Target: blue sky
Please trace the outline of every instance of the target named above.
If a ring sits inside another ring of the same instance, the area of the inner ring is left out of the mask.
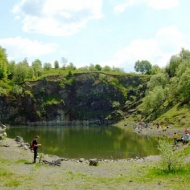
[[[121,68],[128,72],[134,71],[134,65],[137,60],[148,60],[154,65],[158,65],[162,67],[166,66],[171,56],[179,53],[182,48],[190,50],[190,1],[188,0],[1,0],[0,13],[0,46],[6,49],[8,60],[23,61],[26,57],[29,63],[39,58],[43,63],[58,60],[61,67],[61,58],[65,57],[68,61],[73,63],[77,68],[87,66],[91,64],[99,64],[103,66],[107,65]]]

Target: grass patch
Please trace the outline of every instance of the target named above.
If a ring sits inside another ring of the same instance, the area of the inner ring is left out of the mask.
[[[7,183],[4,183],[5,186],[12,187],[17,187],[21,185],[21,182],[15,179],[14,180],[6,182]]]
[[[2,158],[0,158],[0,165],[3,164],[10,164],[10,161]]]
[[[21,181],[17,179],[19,179],[19,177],[15,175],[11,172],[10,172],[7,170],[3,168],[0,168],[0,181],[4,186],[15,187],[19,186],[21,183]]]
[[[22,163],[27,164],[29,163],[28,160],[22,159],[15,161],[16,164],[21,164],[19,163],[24,164]],[[30,161],[30,163],[31,163],[31,162]]]
[[[189,127],[190,119],[190,107],[188,106],[184,106],[179,108],[179,105],[175,105],[175,106],[166,112],[161,116],[157,119],[162,123],[165,123],[172,124],[176,127],[180,127],[187,128]]]
[[[190,144],[188,144],[188,146],[184,148],[183,153],[186,155],[190,154]]]
[[[184,166],[184,167],[177,170],[171,171],[170,171],[156,167],[149,169],[148,170],[141,178],[137,178],[134,180],[140,184],[161,184],[167,186],[168,189],[178,190],[179,189],[189,189],[190,185],[190,172],[189,174],[190,168],[190,163],[189,163]],[[162,189],[161,186],[160,189]]]

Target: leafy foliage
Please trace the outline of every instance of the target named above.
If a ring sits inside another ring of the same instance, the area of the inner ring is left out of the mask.
[[[159,143],[158,149],[159,149],[161,157],[161,165],[163,168],[165,170],[169,172],[175,172],[177,170],[182,168],[185,163],[184,160],[185,160],[184,153],[183,155],[182,151],[174,151],[173,147],[168,141],[164,140],[160,140]]]
[[[6,54],[6,50],[0,46],[0,79],[7,79],[7,72],[8,62]]]
[[[12,90],[13,94],[17,95],[17,96],[22,94],[23,92],[23,88],[21,86],[15,85]]]
[[[32,66],[34,74],[34,77],[37,78],[41,76],[43,71],[42,64],[40,60],[38,59],[36,59],[33,63],[32,61]]]
[[[127,115],[129,110],[135,113],[134,118],[138,112],[141,118],[150,119],[163,119],[162,116],[167,111],[172,110],[173,107],[177,105],[181,109],[184,104],[188,104],[190,100],[190,51],[182,49],[180,53],[172,56],[166,68],[161,68],[156,65],[152,66],[150,62],[146,60],[138,61],[135,64],[135,70],[143,75],[133,73],[126,75],[123,69],[107,66],[102,67],[102,66],[98,64],[87,66],[80,68],[76,68],[73,63],[68,63],[67,59],[63,58],[62,59],[63,66],[61,68],[58,61],[54,61],[54,67],[53,69],[51,63],[42,63],[39,59],[33,60],[31,67],[26,58],[22,61],[18,63],[14,62],[15,61],[8,62],[6,52],[7,51],[0,46],[0,77],[1,83],[5,83],[10,87],[6,88],[4,84],[0,86],[0,95],[3,97],[12,95],[13,100],[17,95],[21,95],[26,98],[26,104],[27,102],[27,97],[32,99],[27,103],[31,104],[35,104],[35,98],[42,98],[43,101],[46,96],[49,96],[51,101],[42,104],[39,99],[36,101],[40,104],[35,108],[41,107],[40,115],[43,117],[46,110],[44,105],[52,106],[60,103],[62,109],[63,104],[60,100],[65,101],[68,97],[72,99],[64,104],[68,115],[72,115],[72,118],[78,117],[85,118],[91,117],[94,115],[98,115],[102,117],[106,117],[111,114],[118,115]],[[49,80],[59,82],[58,86],[55,90],[60,89],[60,97],[54,101],[52,95],[46,93],[50,91],[51,87],[45,87]],[[41,94],[34,94],[32,85],[27,89],[24,89],[25,82],[30,81],[38,83],[40,80],[44,80],[43,86],[38,90]],[[102,107],[105,108],[106,112],[102,113]],[[77,78],[82,79],[79,82]],[[115,103],[117,102],[119,106]]]
[[[142,104],[139,107],[139,108],[143,114],[148,115],[157,110],[162,106],[164,101],[166,97],[165,98],[165,93],[164,89],[160,86],[156,86],[153,90],[148,92],[148,93],[145,97]]]
[[[146,60],[139,61],[139,59],[135,64],[135,66],[134,67],[136,72],[141,72],[143,74],[151,74],[152,66],[150,62]]]
[[[152,76],[149,82],[148,83],[148,90],[151,90],[155,88],[156,87],[161,86],[163,88],[168,84],[169,80],[169,78],[167,74],[165,73],[159,73],[157,74]]]
[[[28,60],[25,60],[15,65],[14,72],[13,81],[17,84],[23,83],[26,79],[32,79],[33,77],[33,71],[29,65],[27,61]]]
[[[178,87],[179,91],[179,92],[184,99],[187,100],[187,99],[190,100],[190,68],[188,68],[182,75],[180,79]]]

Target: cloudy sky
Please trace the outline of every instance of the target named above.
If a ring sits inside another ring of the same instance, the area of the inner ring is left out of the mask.
[[[127,72],[134,71],[134,65],[137,60],[148,60],[154,65],[158,65],[162,67],[166,66],[171,56],[180,52],[181,48],[190,49],[190,0],[0,0],[1,4],[0,9],[0,46],[6,49],[9,60],[21,61],[26,58],[30,63],[36,59],[40,59],[43,63],[58,60],[60,63],[63,56],[77,67],[89,66],[91,64],[99,64],[103,66],[107,65],[122,68]]]

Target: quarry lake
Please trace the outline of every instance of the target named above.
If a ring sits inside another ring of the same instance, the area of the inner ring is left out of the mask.
[[[143,157],[151,155],[155,155],[159,153],[157,149],[158,142],[158,138],[156,138],[145,136],[141,136],[133,132],[128,131],[128,130],[115,127],[101,126],[78,127],[74,126],[54,127],[30,127],[11,127],[7,129],[7,133],[9,138],[14,138],[17,136],[22,136],[25,142],[29,142],[37,135],[41,136],[38,142],[42,144],[39,151],[46,154],[56,155],[65,158],[83,158],[87,159],[91,158],[108,159],[122,159],[139,157]]]

